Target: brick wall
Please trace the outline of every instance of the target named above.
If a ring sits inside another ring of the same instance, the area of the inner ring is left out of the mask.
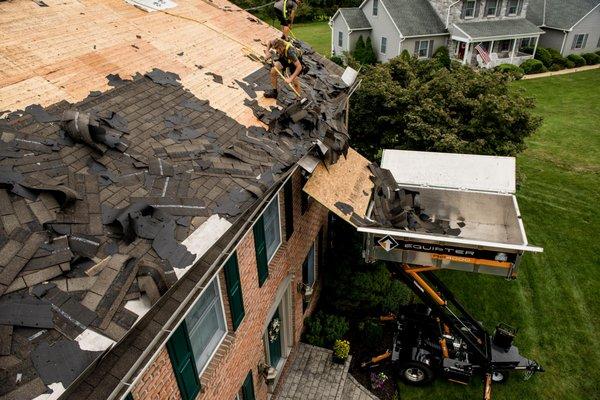
[[[134,399],[161,400],[176,400],[180,399],[180,394],[170,360],[166,348],[162,348],[158,356],[150,367],[146,370],[141,379],[132,392]]]
[[[258,373],[258,365],[265,362],[265,353],[263,340],[264,328],[269,319],[269,311],[273,306],[278,289],[290,273],[294,274],[290,287],[292,302],[292,334],[294,344],[299,341],[303,327],[304,318],[310,313],[317,299],[318,287],[307,310],[303,311],[303,298],[296,288],[302,280],[302,265],[311,246],[318,237],[319,232],[323,227],[323,237],[326,237],[327,210],[314,200],[303,216],[301,210],[301,178],[299,170],[292,177],[293,192],[294,232],[288,242],[285,237],[285,220],[284,195],[282,189],[279,196],[282,233],[282,244],[269,265],[269,276],[262,287],[258,287],[258,276],[254,246],[254,239],[251,228],[237,246],[237,253],[245,311],[245,317],[235,333],[231,329],[231,321],[223,274],[219,273],[229,332],[225,340],[201,377],[202,391],[198,397],[199,400],[212,400],[233,399],[251,369],[253,373],[255,393],[257,400],[267,399],[268,387]],[[166,350],[163,348],[159,357],[145,374],[133,392],[135,399],[158,398],[178,398],[178,392],[173,373],[163,375],[163,384],[154,386],[151,382],[156,371],[171,367]],[[317,245],[317,253],[322,250],[322,246]],[[317,264],[317,270],[323,267]],[[320,260],[320,253],[315,259]],[[163,352],[167,358],[162,357]]]

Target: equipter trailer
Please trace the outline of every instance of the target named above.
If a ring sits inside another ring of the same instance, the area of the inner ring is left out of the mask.
[[[357,227],[365,236],[364,256],[369,263],[378,260],[386,261],[389,267],[419,298],[423,304],[403,307],[393,319],[397,329],[390,351],[362,365],[366,367],[387,363],[391,364],[405,382],[415,385],[425,385],[439,375],[451,381],[467,384],[477,373],[484,378],[484,400],[490,400],[492,382],[504,382],[510,371],[524,371],[528,377],[544,369],[536,362],[521,356],[513,343],[516,331],[506,325],[498,325],[492,336],[464,308],[432,271],[440,269],[450,269],[501,276],[515,280],[523,252],[542,252],[541,247],[529,246],[514,193],[516,188],[514,158],[391,150],[384,150],[381,167],[390,170],[400,187],[419,192],[421,205],[433,219],[445,220],[462,230],[458,236],[424,233],[385,227]]]

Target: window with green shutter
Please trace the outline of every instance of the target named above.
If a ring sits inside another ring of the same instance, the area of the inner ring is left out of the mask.
[[[293,201],[293,196],[292,179],[289,179],[286,183],[284,187],[284,195],[286,227],[286,240],[290,239],[294,231]]]
[[[253,381],[252,371],[249,371],[249,372],[243,384],[238,397],[241,400],[255,400],[255,396],[254,392]]]
[[[241,323],[245,315],[242,291],[241,287],[238,262],[237,257],[237,253],[234,252],[224,266],[224,271],[231,313],[233,329],[236,330]]]
[[[190,400],[195,399],[200,390],[200,383],[198,373],[196,367],[194,356],[189,338],[185,320],[181,324],[175,331],[167,343],[167,348],[181,396],[182,400]]]
[[[255,248],[258,272],[259,287],[262,287],[268,276],[268,265],[266,243],[265,238],[264,223],[262,215],[256,222],[253,228]]]

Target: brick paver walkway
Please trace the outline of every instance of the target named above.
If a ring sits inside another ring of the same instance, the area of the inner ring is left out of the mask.
[[[295,353],[290,365],[287,366],[276,394],[273,400],[374,400],[378,399],[367,391],[364,387],[348,374],[351,356],[344,365],[333,363],[331,359],[332,351],[303,343],[300,343],[294,351]]]

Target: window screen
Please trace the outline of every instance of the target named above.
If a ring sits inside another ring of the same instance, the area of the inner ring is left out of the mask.
[[[197,370],[201,373],[226,332],[225,322],[223,313],[222,302],[219,292],[217,279],[213,279],[191,310],[185,319],[192,348],[196,362]]]

